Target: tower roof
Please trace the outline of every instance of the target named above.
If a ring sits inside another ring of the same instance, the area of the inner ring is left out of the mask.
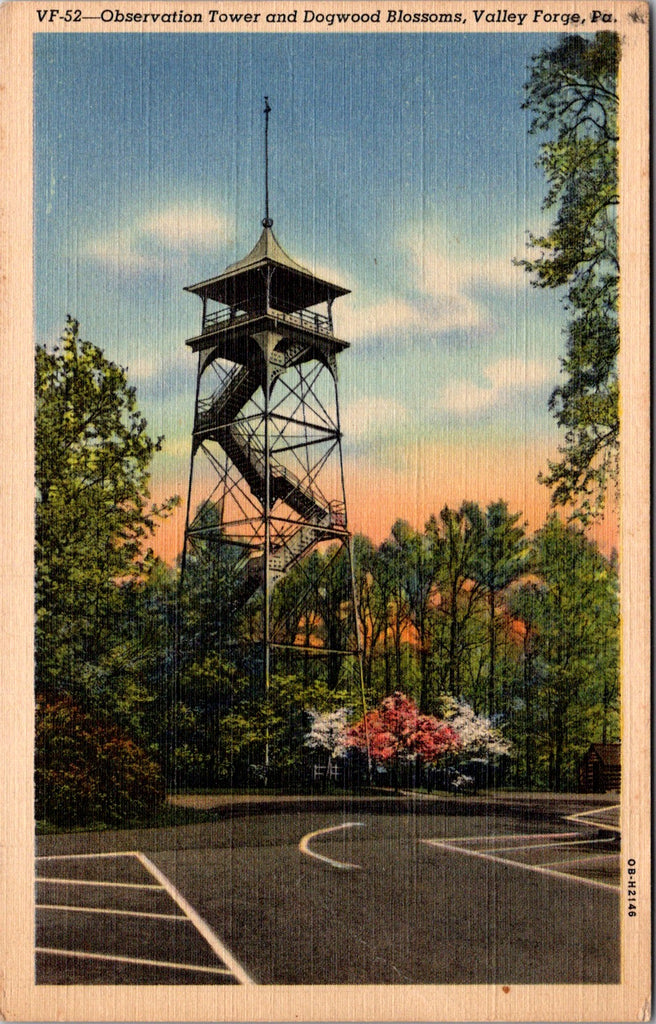
[[[227,267],[222,274],[194,285],[187,286],[185,290],[226,305],[248,308],[266,287],[266,275],[261,272],[266,268],[272,268],[275,272],[275,293],[286,296],[286,304],[291,303],[295,309],[305,308],[350,293],[348,289],[321,279],[289,257],[279,244],[269,225],[265,224],[259,240],[247,256]]]

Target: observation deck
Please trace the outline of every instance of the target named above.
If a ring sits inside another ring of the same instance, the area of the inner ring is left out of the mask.
[[[320,343],[334,353],[349,347],[348,343],[335,337],[332,316],[332,305],[336,297],[347,294],[349,290],[318,277],[289,257],[276,240],[269,222],[265,222],[261,236],[251,252],[243,259],[233,264],[218,276],[190,286],[184,289],[199,296],[203,302],[201,332],[186,342],[195,352],[220,345],[227,358],[234,358],[235,348],[243,346],[256,332],[268,330],[284,334],[288,338],[311,340]],[[324,303],[325,313],[312,308]],[[219,308],[209,307],[209,303],[218,304]]]

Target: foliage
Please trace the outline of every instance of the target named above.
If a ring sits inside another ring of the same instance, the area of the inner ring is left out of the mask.
[[[355,537],[355,569],[364,653],[364,698],[371,711],[348,729],[345,708],[358,706],[363,695],[356,659],[329,654],[315,658],[312,647],[356,651],[357,638],[350,606],[351,564],[344,547],[324,545],[296,563],[272,591],[272,619],[275,638],[285,644],[303,642],[304,651],[274,650],[269,689],[261,683],[261,608],[240,548],[217,543],[216,530],[197,538],[187,554],[187,585],[182,605],[177,600],[178,573],[146,549],[147,538],[166,509],[147,507],[148,464],[159,443],[149,439],[124,372],[79,338],[77,324],[71,320],[55,352],[37,351],[37,675],[40,699],[37,751],[38,812],[59,822],[118,821],[145,811],[161,792],[161,764],[168,783],[182,787],[252,782],[254,765],[284,772],[290,782],[303,779],[313,748],[340,757],[345,743],[398,772],[403,766],[409,775],[451,751],[498,753],[510,744],[515,782],[558,789],[575,783],[578,758],[591,742],[614,740],[618,727],[618,606],[616,569],[576,530],[553,518],[528,543],[519,517],[501,499],[484,509],[467,500],[457,509],[445,507],[419,531],[399,519],[382,545]],[[214,524],[219,511],[209,503],[195,521]]]
[[[168,716],[168,742],[174,749],[173,777],[177,786],[207,786],[248,782],[250,766],[264,765],[267,759],[278,768],[300,768],[303,760],[308,724],[308,706],[314,706],[316,716],[328,715],[344,704],[348,694],[343,690],[331,691],[326,680],[316,679],[309,682],[299,675],[272,675],[268,691],[264,691],[258,675],[252,676],[236,667],[217,652],[212,652],[185,668],[180,677],[177,699]]]
[[[490,719],[481,715],[477,715],[472,707],[465,702],[448,697],[443,702],[445,710],[445,717],[449,726],[457,735],[460,746],[460,752],[465,755],[474,756],[502,755],[510,753],[511,745],[503,736],[500,729],[492,726]]]
[[[386,543],[385,549],[388,563],[396,565],[397,599],[405,611],[405,616],[414,629],[417,639],[420,662],[420,684],[419,707],[422,712],[426,710],[428,698],[428,679],[427,675],[429,607],[435,581],[433,553],[429,535],[413,530],[405,520],[397,520],[392,528],[390,539]]]
[[[36,818],[67,828],[91,824],[120,825],[151,815],[163,800],[164,786],[162,774],[156,762],[110,721],[84,712],[69,696],[51,702],[45,697],[37,698],[35,780],[36,796]]]
[[[51,352],[39,346],[36,355],[36,660],[38,689],[51,694],[67,692],[101,707],[110,698],[121,659],[116,640],[116,623],[120,620],[129,583],[148,571],[148,560],[141,548],[159,520],[175,503],[175,498],[158,508],[148,505],[148,466],[162,439],[154,441],[146,433],[146,423],[136,408],[135,390],[128,385],[125,371],[106,359],[98,347],[79,339],[79,323],[69,318],[60,344]]]
[[[554,224],[544,236],[530,235],[530,245],[539,252],[535,258],[519,261],[533,276],[533,283],[540,287],[565,288],[565,306],[570,315],[565,358],[561,365],[567,380],[551,394],[550,407],[565,434],[560,461],[549,463],[549,473],[540,478],[552,489],[553,505],[576,504],[573,516],[585,523],[603,510],[608,484],[616,479],[619,426],[617,360],[619,342],[618,309],[618,264],[616,209],[619,201],[617,174],[617,79],[620,55],[619,39],[615,33],[603,32],[588,40],[574,34],[563,37],[554,47],[543,50],[534,58],[524,106],[534,114],[530,131],[546,133],[538,163],[544,171],[549,186],[544,202],[545,209],[558,208]]]
[[[166,731],[165,742],[172,752],[169,773],[171,781],[176,787],[210,786],[226,780],[232,775],[225,754],[224,721],[245,703],[254,698],[259,689],[247,673],[239,669],[219,651],[210,651],[198,659],[182,667],[179,673],[174,701],[170,704],[166,716]]]
[[[369,754],[374,761],[381,763],[393,761],[397,765],[420,758],[424,763],[435,763],[443,754],[457,749],[459,745],[458,737],[451,727],[433,716],[420,714],[415,702],[400,692],[396,692],[382,700],[379,706],[365,715],[363,719],[352,726],[347,733],[347,744]]]
[[[230,642],[234,643],[238,633],[238,626],[245,599],[245,590],[251,581],[239,573],[243,552],[238,546],[224,543],[220,533],[221,511],[217,505],[209,501],[198,509],[194,518],[194,529],[203,531],[189,540],[184,569],[185,586],[181,598],[180,617],[181,621],[180,656],[185,663],[202,661],[206,654],[224,650]]]
[[[471,576],[487,596],[488,610],[488,635],[489,649],[487,695],[487,712],[490,717],[494,717],[496,706],[497,615],[499,595],[515,580],[521,576],[526,566],[529,550],[523,526],[517,526],[521,513],[510,514],[506,502],[500,500],[489,505],[484,514],[476,503],[465,502],[463,508],[476,538],[471,561]]]
[[[310,729],[305,736],[305,744],[308,748],[322,750],[327,752],[330,760],[343,757],[348,749],[346,741],[346,734],[349,709],[345,707],[341,707],[332,711],[320,712],[314,709],[308,709],[307,714],[310,720]]]
[[[323,549],[315,549],[305,558],[293,565],[274,589],[272,601],[273,636],[276,642],[291,644],[301,641],[308,648],[323,646],[329,652],[326,656],[324,674],[330,689],[337,690],[342,684],[345,665],[345,660],[340,651],[356,648],[351,598],[351,570],[348,550],[341,544],[335,544]],[[293,671],[280,657],[278,662],[281,671]],[[306,680],[311,678],[310,666],[306,663]]]
[[[591,742],[616,740],[618,733],[619,619],[616,571],[613,566],[585,536],[582,531],[564,524],[553,514],[534,537],[533,564],[537,578],[518,588],[511,601],[513,611],[524,624],[526,632],[525,654],[532,704],[531,724],[538,761],[542,761],[550,789],[560,790],[575,785],[578,761]]]
[[[223,719],[221,725],[221,741],[224,763],[233,771],[237,768],[242,771],[248,764],[264,764],[268,753],[269,761],[276,766],[288,767],[299,766],[303,758],[304,743],[307,732],[307,707],[312,706],[324,713],[343,705],[348,696],[344,691],[333,691],[325,680],[316,680],[308,685],[298,676],[272,676],[268,692],[242,699]]]

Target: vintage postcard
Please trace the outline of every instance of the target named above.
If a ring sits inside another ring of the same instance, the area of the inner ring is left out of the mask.
[[[329,1021],[646,1020],[651,1018],[649,488],[648,5],[640,0],[393,0],[122,0],[38,1],[2,5],[3,597],[2,1018],[13,1021]]]

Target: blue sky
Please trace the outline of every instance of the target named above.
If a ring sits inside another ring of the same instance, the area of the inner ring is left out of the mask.
[[[199,330],[200,301],[182,288],[213,275],[249,251],[259,236],[263,207],[263,94],[270,96],[271,208],[277,240],[293,258],[353,290],[334,305],[336,333],[353,344],[340,358],[340,386],[347,482],[359,510],[351,522],[371,535],[388,528],[397,513],[421,525],[430,512],[468,498],[485,502],[502,496],[534,518],[548,504],[548,492],[534,482],[547,454],[555,455],[559,435],[545,403],[558,378],[564,318],[556,295],[533,288],[511,259],[525,255],[526,234],[550,223],[541,206],[546,184],[535,164],[539,140],[528,135],[529,116],[521,107],[530,57],[558,37],[521,32],[502,34],[36,34],[35,41],[35,306],[37,342],[49,344],[60,335],[67,312],[80,320],[82,334],[127,368],[152,433],[166,435],[165,449],[153,466],[153,492],[185,492],[196,364],[184,341]],[[390,498],[387,526],[374,523],[363,508],[373,488]]]

